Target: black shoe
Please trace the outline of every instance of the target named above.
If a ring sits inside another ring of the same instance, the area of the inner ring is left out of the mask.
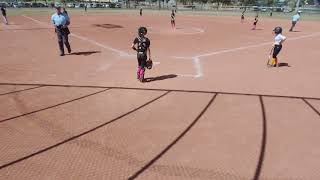
[[[61,52],[60,56],[64,56],[66,54],[62,53]]]
[[[68,49],[68,53],[70,54],[71,53],[71,49],[72,48]]]
[[[139,77],[139,81],[143,83],[144,81],[144,75],[143,75]]]

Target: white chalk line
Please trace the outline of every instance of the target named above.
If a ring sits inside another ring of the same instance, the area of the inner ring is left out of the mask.
[[[235,48],[218,51],[203,54],[187,57],[172,56],[174,57],[172,58],[181,59],[191,59],[193,62],[196,73],[195,75],[189,74],[180,74],[180,76],[185,77],[189,77],[198,78],[203,76],[202,66],[200,61],[201,61],[200,57],[207,57],[209,56],[221,54],[233,52],[244,50],[252,48],[261,47],[267,45],[272,45],[273,42],[266,42],[264,43],[259,44],[255,45],[252,45]],[[109,50],[117,53],[121,56],[124,56],[131,57],[136,55],[130,55],[127,53],[123,51],[115,49],[109,46],[107,46],[97,42],[76,34],[70,34],[73,36],[77,38],[94,44],[98,46]],[[293,38],[288,39],[287,41],[297,40],[312,37],[319,36],[320,34],[320,33],[313,33],[313,34],[301,36]],[[46,25],[46,24],[42,22],[24,15],[22,16],[36,22],[37,22],[41,24]],[[157,62],[154,62],[155,65],[157,65]],[[201,29],[203,32],[205,31]],[[152,30],[152,27],[148,27],[151,28]]]
[[[190,28],[196,32],[183,32],[180,34],[189,35],[200,34],[205,32],[205,30],[200,28],[192,27]],[[181,29],[183,30],[186,28]]]
[[[71,33],[70,35],[78,39],[89,42],[95,45],[103,48],[113,52],[119,54],[119,56],[124,57],[133,57],[136,55],[130,54],[129,53],[110,47],[112,46],[105,45],[88,38],[85,37],[74,33]],[[23,17],[24,17],[38,23],[43,25],[47,27],[53,27],[51,26],[50,26],[46,23],[40,21],[30,17],[23,15]]]
[[[91,39],[87,38],[83,36],[72,33],[70,35],[79,39],[85,41],[89,42],[95,45],[103,48],[116,53],[120,55],[118,56],[125,57],[133,57],[136,55],[126,53],[126,52],[113,48],[107,45],[102,44]]]
[[[72,33],[70,35],[81,40],[90,42],[91,43],[95,45],[111,51],[119,54],[119,56],[124,57],[136,57],[136,55],[126,53],[126,52],[113,48],[110,46],[105,45],[90,39],[83,36]],[[24,15],[22,16],[38,23],[43,25],[47,27],[52,27],[47,24],[38,20],[32,18]],[[153,62],[153,63],[155,66],[160,65],[160,62]],[[99,69],[98,71],[100,71]]]
[[[269,45],[271,46],[273,42],[264,42],[266,43],[262,43],[254,45],[245,46],[229,49],[222,50],[208,53],[192,56],[188,57],[176,56],[172,56],[173,58],[185,60],[192,60],[194,65],[195,71],[196,69],[196,74],[192,75],[191,74],[185,75],[180,75],[186,77],[191,77],[198,78],[203,76],[202,66],[200,61],[201,61],[200,57],[205,57],[227,53],[239,51],[248,49],[253,48],[260,47],[264,46]],[[305,35],[288,39],[287,41],[290,41],[302,39],[306,38],[319,36],[320,34],[319,32],[308,35]]]
[[[200,28],[192,27],[190,29],[196,32],[183,32],[183,30],[187,29],[185,28],[180,28],[182,29],[176,28],[177,29],[172,29],[173,33],[175,31],[180,31],[179,34],[186,35],[191,35],[203,33],[205,32],[205,30]],[[155,34],[166,34],[164,33],[162,32],[168,32],[166,31],[161,31],[161,28],[160,30],[152,27],[148,27],[146,28],[151,29],[150,33]]]
[[[24,17],[28,19],[43,25],[47,27],[49,27],[48,24],[42,22],[32,18],[25,15],[21,15]]]

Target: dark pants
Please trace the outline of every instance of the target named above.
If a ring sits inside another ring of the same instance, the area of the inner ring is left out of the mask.
[[[137,56],[138,62],[138,66],[142,68],[145,68],[147,59],[147,57],[146,53],[138,53]]]
[[[71,52],[71,48],[68,40],[68,33],[69,35],[68,31],[69,31],[67,28],[61,29],[56,28],[57,38],[58,36],[58,41],[60,52],[60,54],[64,54],[64,43],[65,45],[68,50],[68,52]]]
[[[277,58],[277,56],[280,52],[282,48],[282,45],[275,45],[273,51],[273,56],[271,57],[276,58]]]
[[[3,17],[3,21],[4,19],[5,24],[8,24],[8,21],[6,15],[2,15]]]
[[[293,29],[295,26],[297,22],[296,21],[292,21],[292,25],[289,31],[293,31]]]

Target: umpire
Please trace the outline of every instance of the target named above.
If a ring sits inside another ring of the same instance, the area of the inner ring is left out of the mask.
[[[51,20],[52,22],[55,27],[55,31],[57,35],[60,52],[60,56],[64,56],[65,55],[64,50],[64,45],[63,45],[64,43],[68,51],[68,53],[71,53],[71,48],[68,39],[68,33],[70,33],[67,26],[69,21],[68,17],[64,15],[61,11],[61,7],[57,6],[59,7],[56,7],[56,13],[52,15]]]

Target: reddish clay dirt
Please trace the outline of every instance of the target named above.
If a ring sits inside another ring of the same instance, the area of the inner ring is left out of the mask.
[[[296,32],[288,33],[289,21],[266,18],[259,21],[257,30],[251,31],[252,18],[241,24],[240,17],[189,16],[177,14],[177,29],[170,29],[170,16],[154,14],[147,14],[142,17],[130,14],[71,15],[72,23],[70,40],[74,54],[60,57],[55,35],[49,21],[49,16],[16,16],[9,19],[14,24],[7,26],[1,26],[0,33],[1,40],[0,83],[0,179],[178,179],[267,179],[320,179],[320,145],[319,141],[320,115],[320,73],[318,69],[320,52],[317,47],[320,41],[319,23],[310,21],[302,21],[297,24]],[[135,78],[136,63],[135,54],[129,47],[137,33],[137,28],[142,25],[148,27],[152,50],[152,56],[156,66],[147,72],[148,82],[140,83]],[[266,62],[273,38],[272,29],[280,24],[284,29],[284,34],[288,38],[279,57],[283,66],[278,68],[266,68]]]

